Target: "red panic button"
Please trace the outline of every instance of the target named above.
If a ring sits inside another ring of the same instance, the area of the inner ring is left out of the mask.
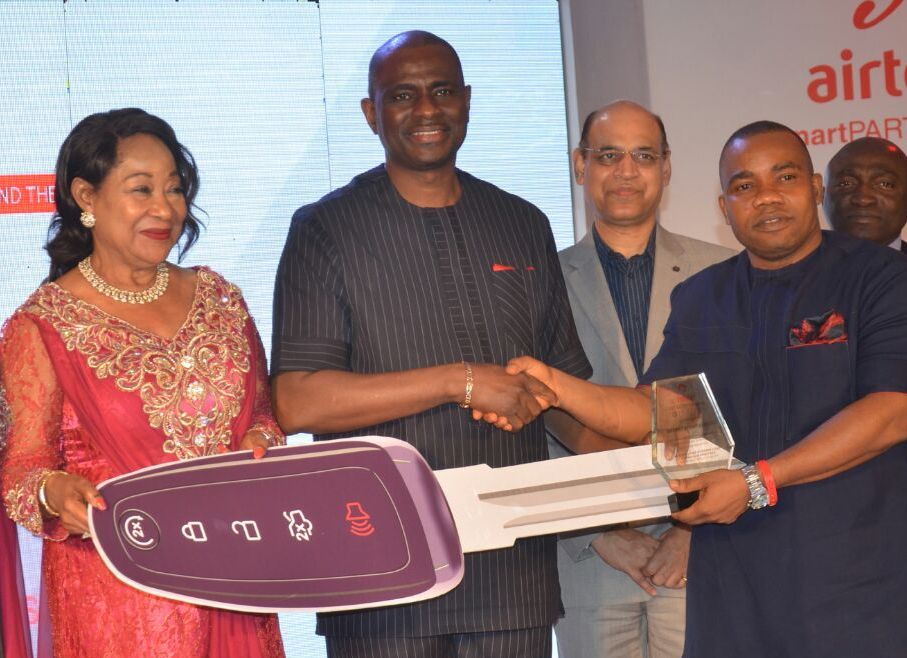
[[[375,528],[371,523],[371,516],[366,512],[361,503],[356,501],[346,503],[346,513],[345,520],[349,522],[350,526],[350,533],[359,537],[367,537],[374,533]]]

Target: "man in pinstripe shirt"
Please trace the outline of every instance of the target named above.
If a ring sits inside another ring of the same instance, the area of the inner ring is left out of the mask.
[[[361,102],[364,116],[385,147],[385,164],[356,177],[349,185],[296,212],[280,265],[275,293],[274,388],[278,419],[288,432],[311,431],[320,439],[369,434],[391,436],[411,442],[435,469],[483,463],[496,467],[545,459],[547,454],[537,395],[547,398],[551,393],[531,377],[509,377],[501,366],[511,358],[527,352],[585,378],[591,371],[576,334],[548,221],[537,208],[455,168],[456,154],[465,137],[470,97],[456,53],[448,43],[427,32],[406,32],[391,39],[374,53],[369,70],[369,96]],[[561,613],[553,537],[518,541],[513,549],[468,555],[464,583],[445,596],[419,604],[319,616],[317,632],[326,635],[329,656],[489,656],[550,657],[550,625]],[[464,405],[513,418],[509,433],[473,419]]]

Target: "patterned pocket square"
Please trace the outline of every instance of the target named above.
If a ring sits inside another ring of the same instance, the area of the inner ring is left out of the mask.
[[[800,347],[813,345],[846,342],[848,338],[844,318],[839,312],[831,310],[821,315],[805,318],[797,325],[790,328],[788,339],[788,347]]]

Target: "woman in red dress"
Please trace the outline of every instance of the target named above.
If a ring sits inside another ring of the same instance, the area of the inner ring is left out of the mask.
[[[13,520],[44,539],[43,578],[52,628],[50,632],[55,657],[156,655],[217,658],[227,656],[271,657],[284,655],[276,617],[217,610],[160,598],[121,584],[106,568],[90,541],[84,539],[87,506],[106,507],[94,483],[150,465],[239,449],[253,449],[257,456],[284,439],[271,413],[266,362],[261,342],[239,289],[208,268],[187,269],[165,262],[173,246],[182,240],[181,255],[199,237],[199,221],[191,214],[199,180],[193,159],[164,121],[136,108],[89,115],[74,128],[61,148],[57,164],[55,215],[47,248],[51,258],[50,276],[7,321],[0,344],[0,372],[9,416],[2,465],[2,490],[7,512]]]

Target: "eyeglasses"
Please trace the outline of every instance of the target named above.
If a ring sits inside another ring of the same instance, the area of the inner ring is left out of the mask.
[[[661,158],[665,158],[670,152],[659,153],[643,150],[622,150],[610,148],[595,148],[581,147],[581,150],[590,153],[592,158],[599,164],[603,166],[613,166],[619,164],[628,153],[634,162],[641,167],[651,167],[656,165]]]

